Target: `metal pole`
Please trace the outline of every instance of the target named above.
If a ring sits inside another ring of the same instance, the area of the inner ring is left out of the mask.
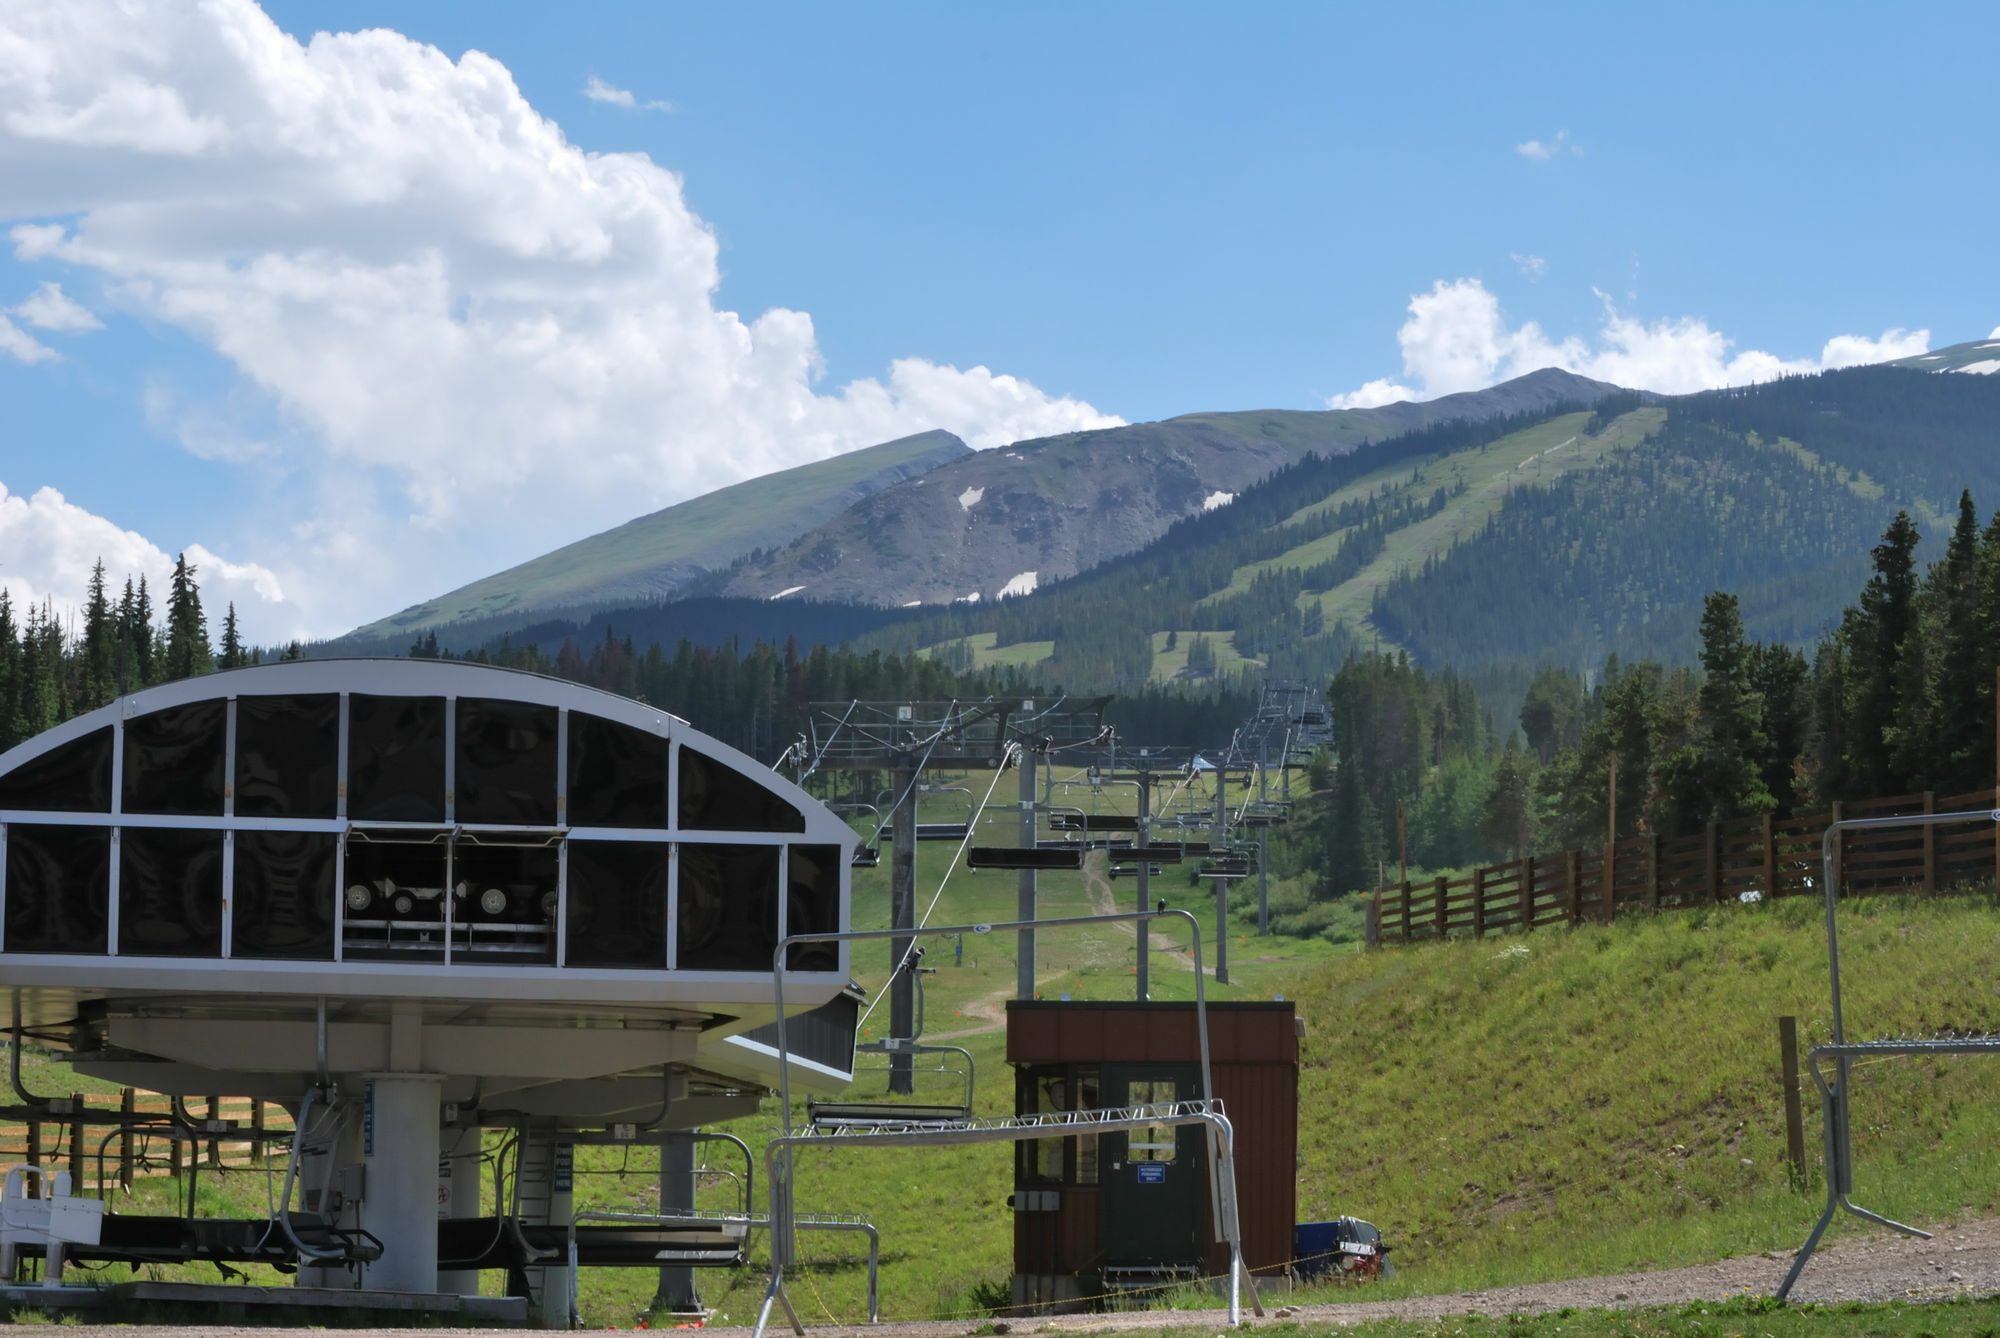
[[[1135,967],[1135,1000],[1144,1001],[1149,998],[1149,923],[1141,919],[1137,924]],[[1150,845],[1150,819],[1151,777],[1142,773],[1138,780],[1138,819],[1134,845],[1142,847]],[[1136,882],[1137,886],[1136,907],[1139,912],[1149,912],[1154,909],[1150,898],[1149,861],[1140,858],[1137,865]]]
[[[1268,883],[1268,824],[1258,828],[1259,856],[1258,883],[1258,937],[1268,936],[1269,930]],[[1267,759],[1260,758],[1258,770],[1258,789],[1260,802],[1268,798],[1268,776]]]
[[[893,783],[899,796],[892,817],[891,928],[904,931],[914,927],[916,890],[916,757],[908,752],[899,755]],[[916,964],[909,960],[914,939],[899,935],[890,940],[891,1038],[904,1040],[914,1037]],[[913,1056],[905,1050],[890,1054],[889,1092],[900,1094],[914,1093]]]
[[[1219,985],[1229,983],[1227,957],[1228,925],[1228,879],[1218,877],[1212,880],[1215,900],[1216,924],[1216,979]],[[1214,816],[1212,826],[1211,847],[1219,854],[1226,846],[1226,807],[1227,771],[1223,765],[1218,765],[1214,772],[1216,787]]]
[[[1025,851],[1035,847],[1037,828],[1036,797],[1036,754],[1032,747],[1023,744],[1019,756],[1019,847]],[[1036,948],[1034,929],[1022,929],[1017,936],[1017,998],[1030,999],[1035,996]],[[1037,918],[1037,875],[1033,869],[1021,869],[1017,876],[1017,919],[1031,922]]]

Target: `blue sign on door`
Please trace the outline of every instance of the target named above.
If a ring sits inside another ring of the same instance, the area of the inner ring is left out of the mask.
[[[1154,1162],[1135,1163],[1138,1184],[1164,1184],[1166,1180],[1166,1164]]]

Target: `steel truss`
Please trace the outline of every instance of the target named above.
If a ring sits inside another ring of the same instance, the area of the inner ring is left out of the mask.
[[[1786,1300],[1833,1218],[1841,1210],[1914,1238],[1930,1239],[1932,1234],[1851,1203],[1853,1161],[1848,1103],[1852,1060],[1864,1056],[2000,1054],[2000,1036],[1982,1035],[1959,1037],[1899,1038],[1849,1043],[1845,1037],[1836,917],[1835,848],[1839,834],[1845,830],[1927,826],[1984,821],[2000,824],[2000,809],[1835,821],[1826,827],[1822,840],[1822,877],[1830,974],[1833,1040],[1810,1050],[1807,1065],[1821,1096],[1828,1196],[1826,1206],[1775,1295],[1780,1302]],[[1822,1058],[1833,1060],[1834,1076],[1830,1083],[1819,1064]]]

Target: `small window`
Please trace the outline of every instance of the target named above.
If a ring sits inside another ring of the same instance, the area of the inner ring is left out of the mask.
[[[125,812],[182,815],[222,815],[224,794],[224,750],[227,702],[210,700],[158,711],[128,719],[124,727],[123,808]]]
[[[235,812],[238,816],[331,818],[336,816],[339,727],[339,697],[335,694],[290,696],[251,696],[238,699],[236,737]]]
[[[456,722],[455,819],[462,823],[528,827],[555,825],[556,815],[558,709],[513,701],[461,698],[457,704]]]
[[[566,964],[576,967],[665,969],[666,960],[666,927],[668,846],[664,843],[573,841],[568,844],[567,889]]]
[[[804,833],[804,817],[797,808],[755,780],[714,759],[684,747],[679,750],[679,827],[690,830]]]
[[[1017,1109],[1024,1115],[1060,1113],[1072,1109],[1069,1071],[1061,1066],[1022,1068],[1017,1076]],[[1021,1183],[1058,1183],[1065,1182],[1069,1139],[1061,1136],[1021,1141],[1016,1180]]]
[[[453,914],[461,926],[453,954],[497,963],[552,966],[555,959],[555,925],[558,906],[558,851],[551,845],[481,845],[462,838],[455,847],[453,869],[457,898]]]
[[[349,770],[349,817],[361,821],[442,822],[445,816],[445,700],[440,697],[379,697],[356,694],[350,697]]]
[[[7,828],[6,861],[5,951],[12,953],[58,953],[105,954],[108,945],[110,828],[13,823]]]
[[[405,830],[388,832],[379,839],[349,837],[345,866],[345,908],[344,957],[351,959],[427,961],[443,959],[447,897],[447,846],[442,833],[422,835]]]
[[[837,932],[841,927],[838,923],[841,860],[838,846],[790,846],[788,853],[788,892],[785,933]],[[838,942],[793,944],[787,951],[787,970],[813,972],[838,970]]]
[[[566,822],[573,827],[665,828],[668,824],[667,801],[668,741],[659,735],[582,712],[570,712]]]
[[[270,831],[240,831],[236,835],[231,956],[237,958],[326,961],[334,957],[334,909],[336,862],[339,838],[330,834]]]
[[[224,835],[220,831],[125,828],[120,837],[119,954],[148,956],[215,957],[221,956],[223,897],[222,875]]]
[[[0,809],[108,813],[111,808],[113,729],[107,726],[45,752],[0,776]]]
[[[769,973],[778,944],[778,886],[779,846],[685,845],[680,846],[678,894],[678,968],[684,970],[742,970]]]
[[[1172,1162],[1176,1160],[1177,1144],[1177,1126],[1161,1126],[1155,1125],[1132,1131],[1127,1146],[1128,1160],[1136,1162]],[[1127,1101],[1130,1106],[1171,1105],[1180,1101],[1178,1082],[1165,1079],[1133,1080],[1127,1085]]]

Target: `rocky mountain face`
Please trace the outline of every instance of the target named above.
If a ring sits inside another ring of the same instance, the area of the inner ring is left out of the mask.
[[[930,431],[739,483],[635,519],[359,628],[341,640],[361,644],[475,620],[496,636],[516,614],[524,626],[533,615],[660,602],[679,595],[700,578],[759,549],[780,546],[866,498],[971,454],[964,442],[950,432]]]
[[[1549,368],[1483,391],[1362,410],[1211,413],[1023,442],[970,455],[865,498],[790,542],[702,583],[705,591],[733,596],[841,601],[894,606],[984,601],[1021,594],[1141,548],[1180,519],[1227,504],[1256,481],[1310,453],[1335,455],[1436,422],[1490,418],[1569,403],[1588,407],[1618,388]]]

